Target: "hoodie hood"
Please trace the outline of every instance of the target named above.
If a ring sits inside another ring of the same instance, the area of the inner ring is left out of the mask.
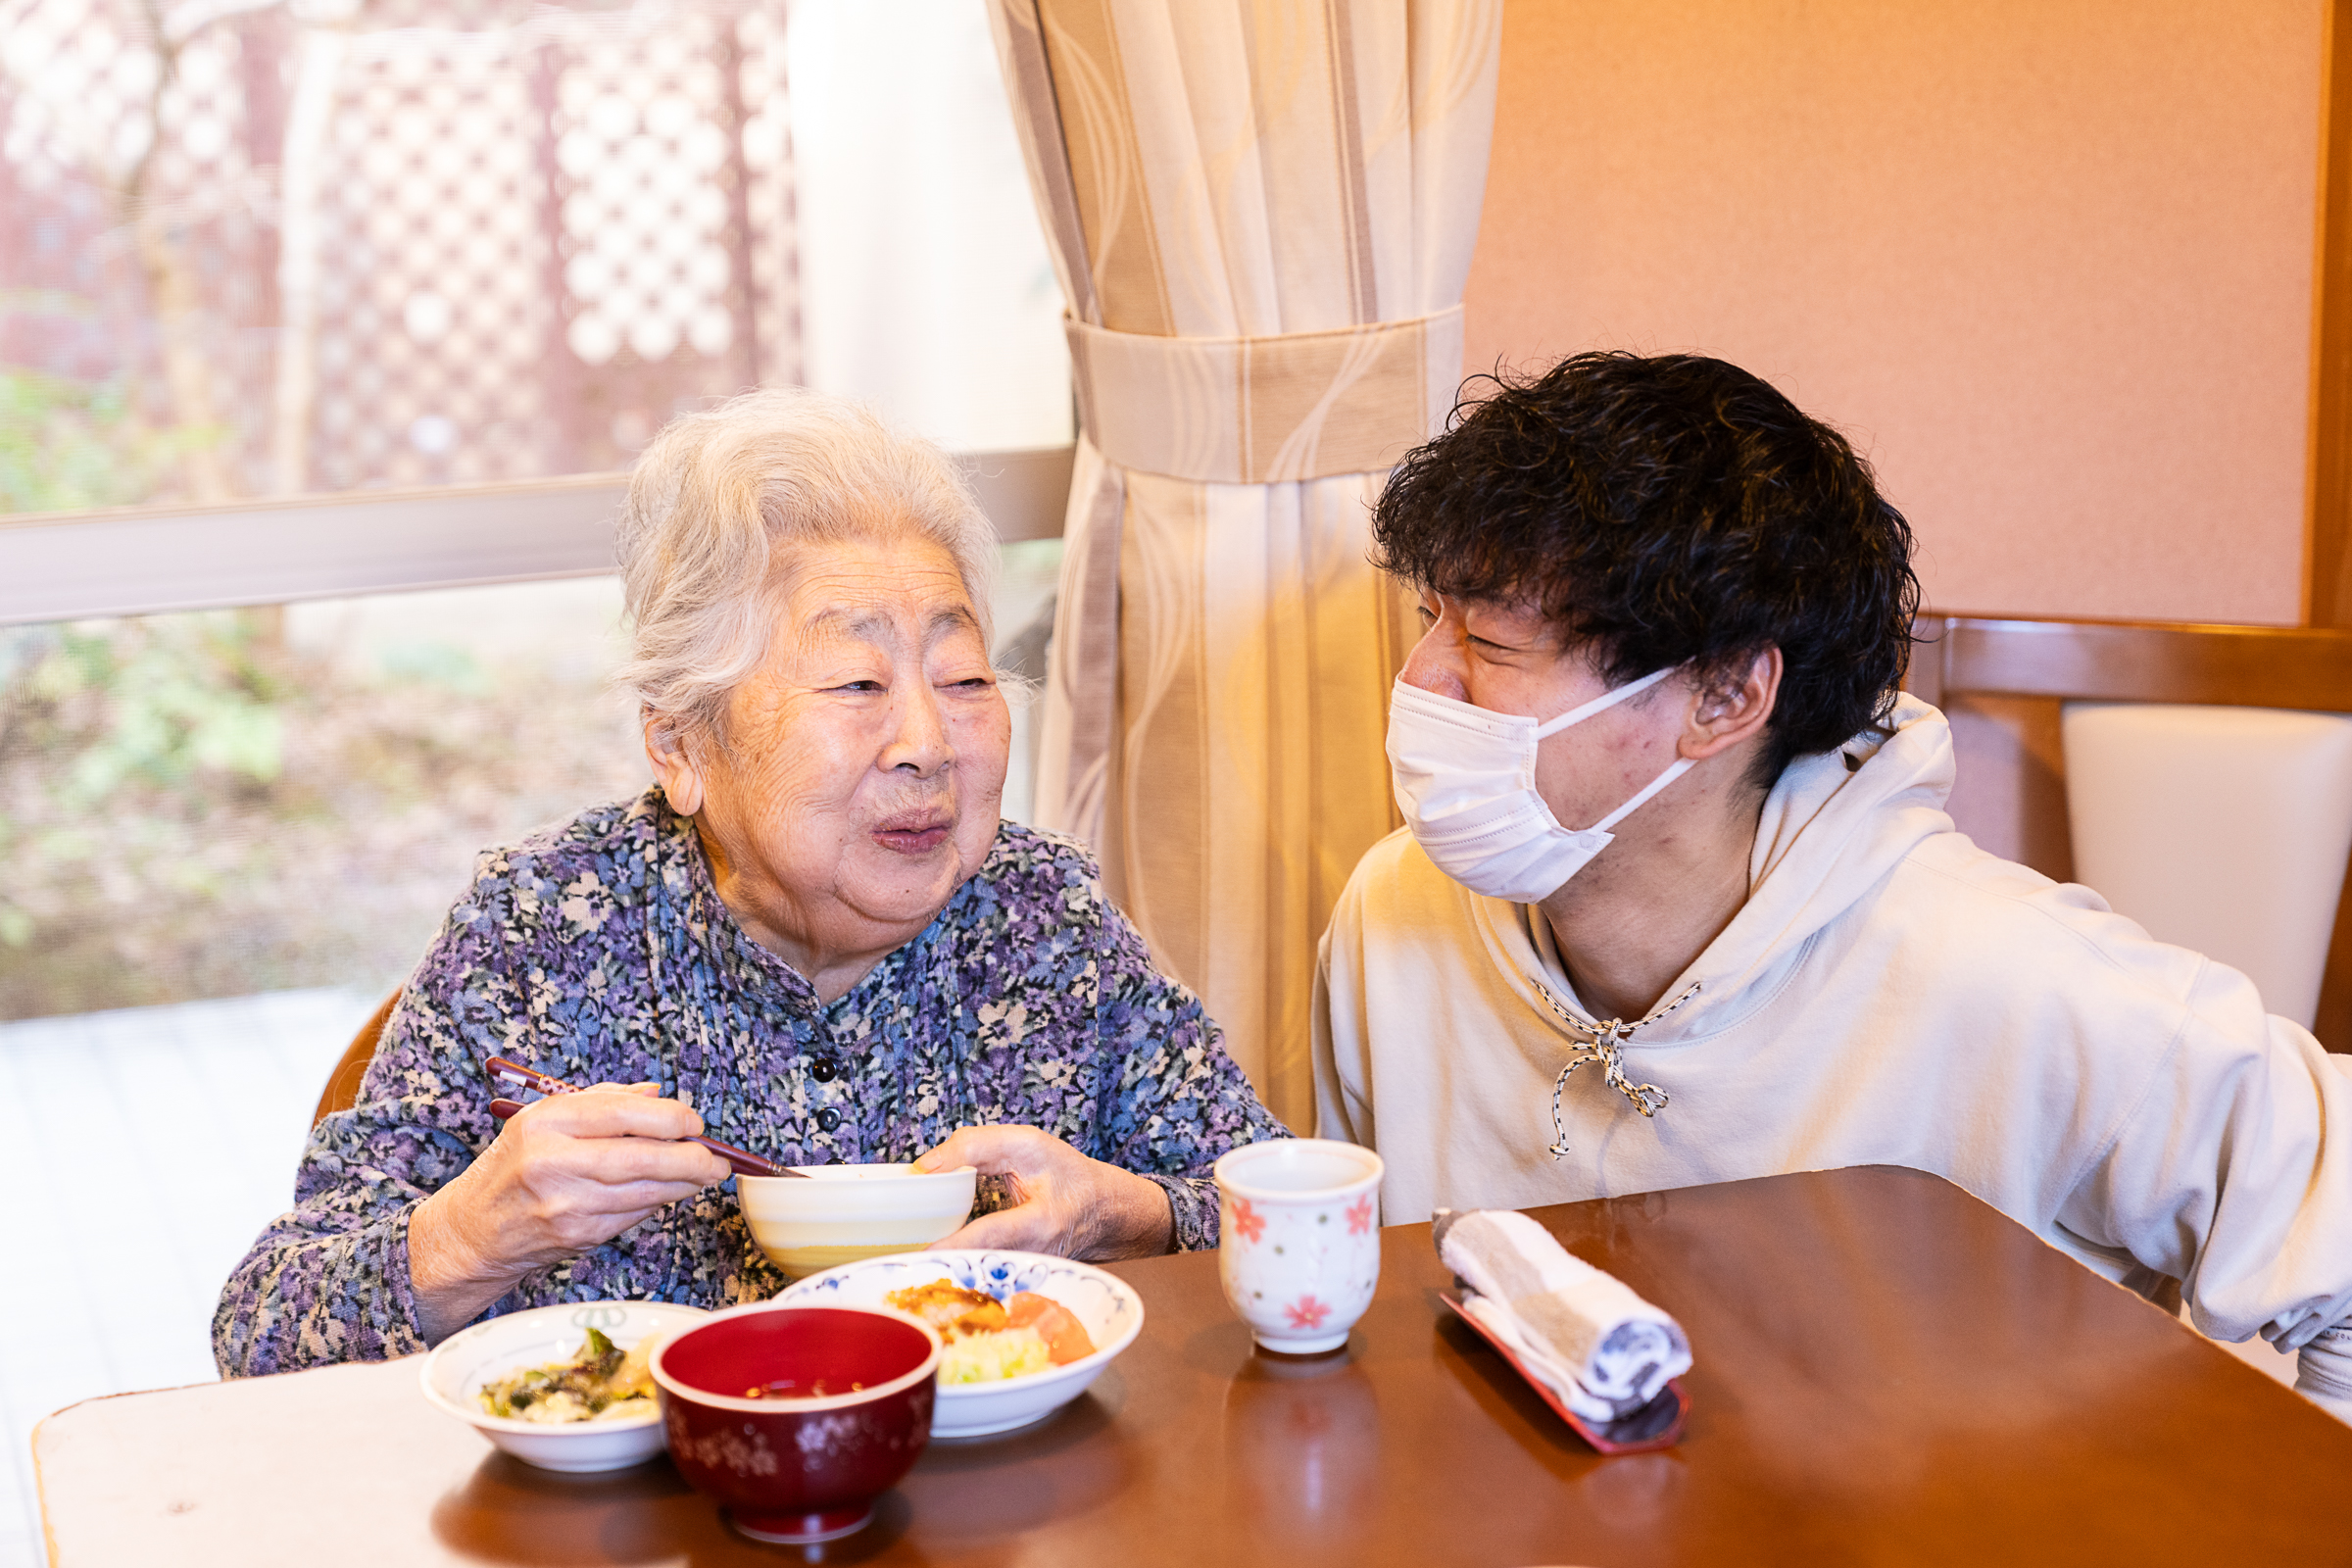
[[[1922,840],[1953,830],[1945,806],[1955,777],[1951,731],[1941,711],[1905,692],[1890,716],[1891,734],[1868,730],[1835,752],[1798,759],[1786,769],[1764,803],[1750,863],[1750,894],[1730,924],[1667,989],[1661,1007],[1697,986],[1685,1004],[1643,1026],[1632,1045],[1662,1045],[1698,1039],[1731,1027],[1768,1000],[1812,937],[1871,892]],[[1538,909],[1468,894],[1491,955],[1534,1010],[1549,1018],[1553,1013],[1534,979],[1554,967],[1548,931]]]

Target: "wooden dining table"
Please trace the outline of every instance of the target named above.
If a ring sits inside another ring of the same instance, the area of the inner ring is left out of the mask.
[[[1602,1457],[1584,1445],[1439,1298],[1450,1282],[1422,1224],[1384,1229],[1380,1290],[1344,1350],[1307,1360],[1262,1353],[1222,1299],[1215,1257],[1197,1253],[1116,1264],[1147,1306],[1143,1334],[1081,1398],[1036,1428],[993,1440],[936,1443],[858,1535],[820,1546],[781,1548],[744,1539],[661,1457],[617,1474],[567,1477],[521,1465],[423,1401],[415,1359],[91,1400],[47,1419],[34,1438],[44,1521],[60,1568],[106,1564],[771,1564],[781,1561],[941,1565],[1437,1564],[2243,1563],[2352,1564],[2352,1431],[1945,1181],[1907,1170],[1868,1166],[1532,1209],[1570,1250],[1676,1314],[1694,1347],[1687,1429],[1672,1450]]]

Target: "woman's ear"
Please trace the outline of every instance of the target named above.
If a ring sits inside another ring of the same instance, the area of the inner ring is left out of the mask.
[[[683,744],[672,720],[661,718],[649,711],[642,714],[643,734],[647,754],[671,809],[684,816],[694,816],[703,807],[705,791],[701,769],[688,747]]]

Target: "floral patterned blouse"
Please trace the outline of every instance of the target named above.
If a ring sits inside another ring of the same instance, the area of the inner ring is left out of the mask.
[[[710,1135],[788,1163],[905,1161],[966,1124],[1030,1123],[1157,1183],[1169,1194],[1178,1248],[1214,1247],[1219,1223],[1210,1163],[1233,1146],[1286,1134],[1228,1056],[1196,996],[1153,968],[1138,932],[1105,897],[1092,857],[1071,842],[1010,824],[931,923],[833,1004],[821,1003],[808,980],[744,934],[718,897],[692,822],[671,812],[658,788],[488,853],[391,1014],[354,1108],[323,1118],[297,1168],[294,1209],[270,1225],[226,1282],[212,1329],[218,1364],[230,1377],[402,1355],[425,1348],[410,1281],[407,1221],[417,1203],[463,1170],[496,1134],[482,1058],[507,1054],[574,1083],[653,1081],[701,1112]],[[657,1214],[616,1239],[528,1277],[485,1315],[562,1301],[629,1297],[719,1306],[772,1296],[785,1282],[750,1238],[730,1182]]]

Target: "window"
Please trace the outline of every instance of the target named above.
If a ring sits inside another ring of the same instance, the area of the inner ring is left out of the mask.
[[[712,5],[555,6],[497,0],[317,0],[295,5],[214,0],[14,0],[0,47],[0,366],[5,368],[0,512],[551,476],[619,467],[669,414],[754,384],[806,380],[886,402],[937,437],[964,447],[1059,446],[1070,433],[1054,279],[1033,218],[977,0],[802,3],[788,30],[780,0]],[[796,50],[821,62],[796,96],[786,63]]]

